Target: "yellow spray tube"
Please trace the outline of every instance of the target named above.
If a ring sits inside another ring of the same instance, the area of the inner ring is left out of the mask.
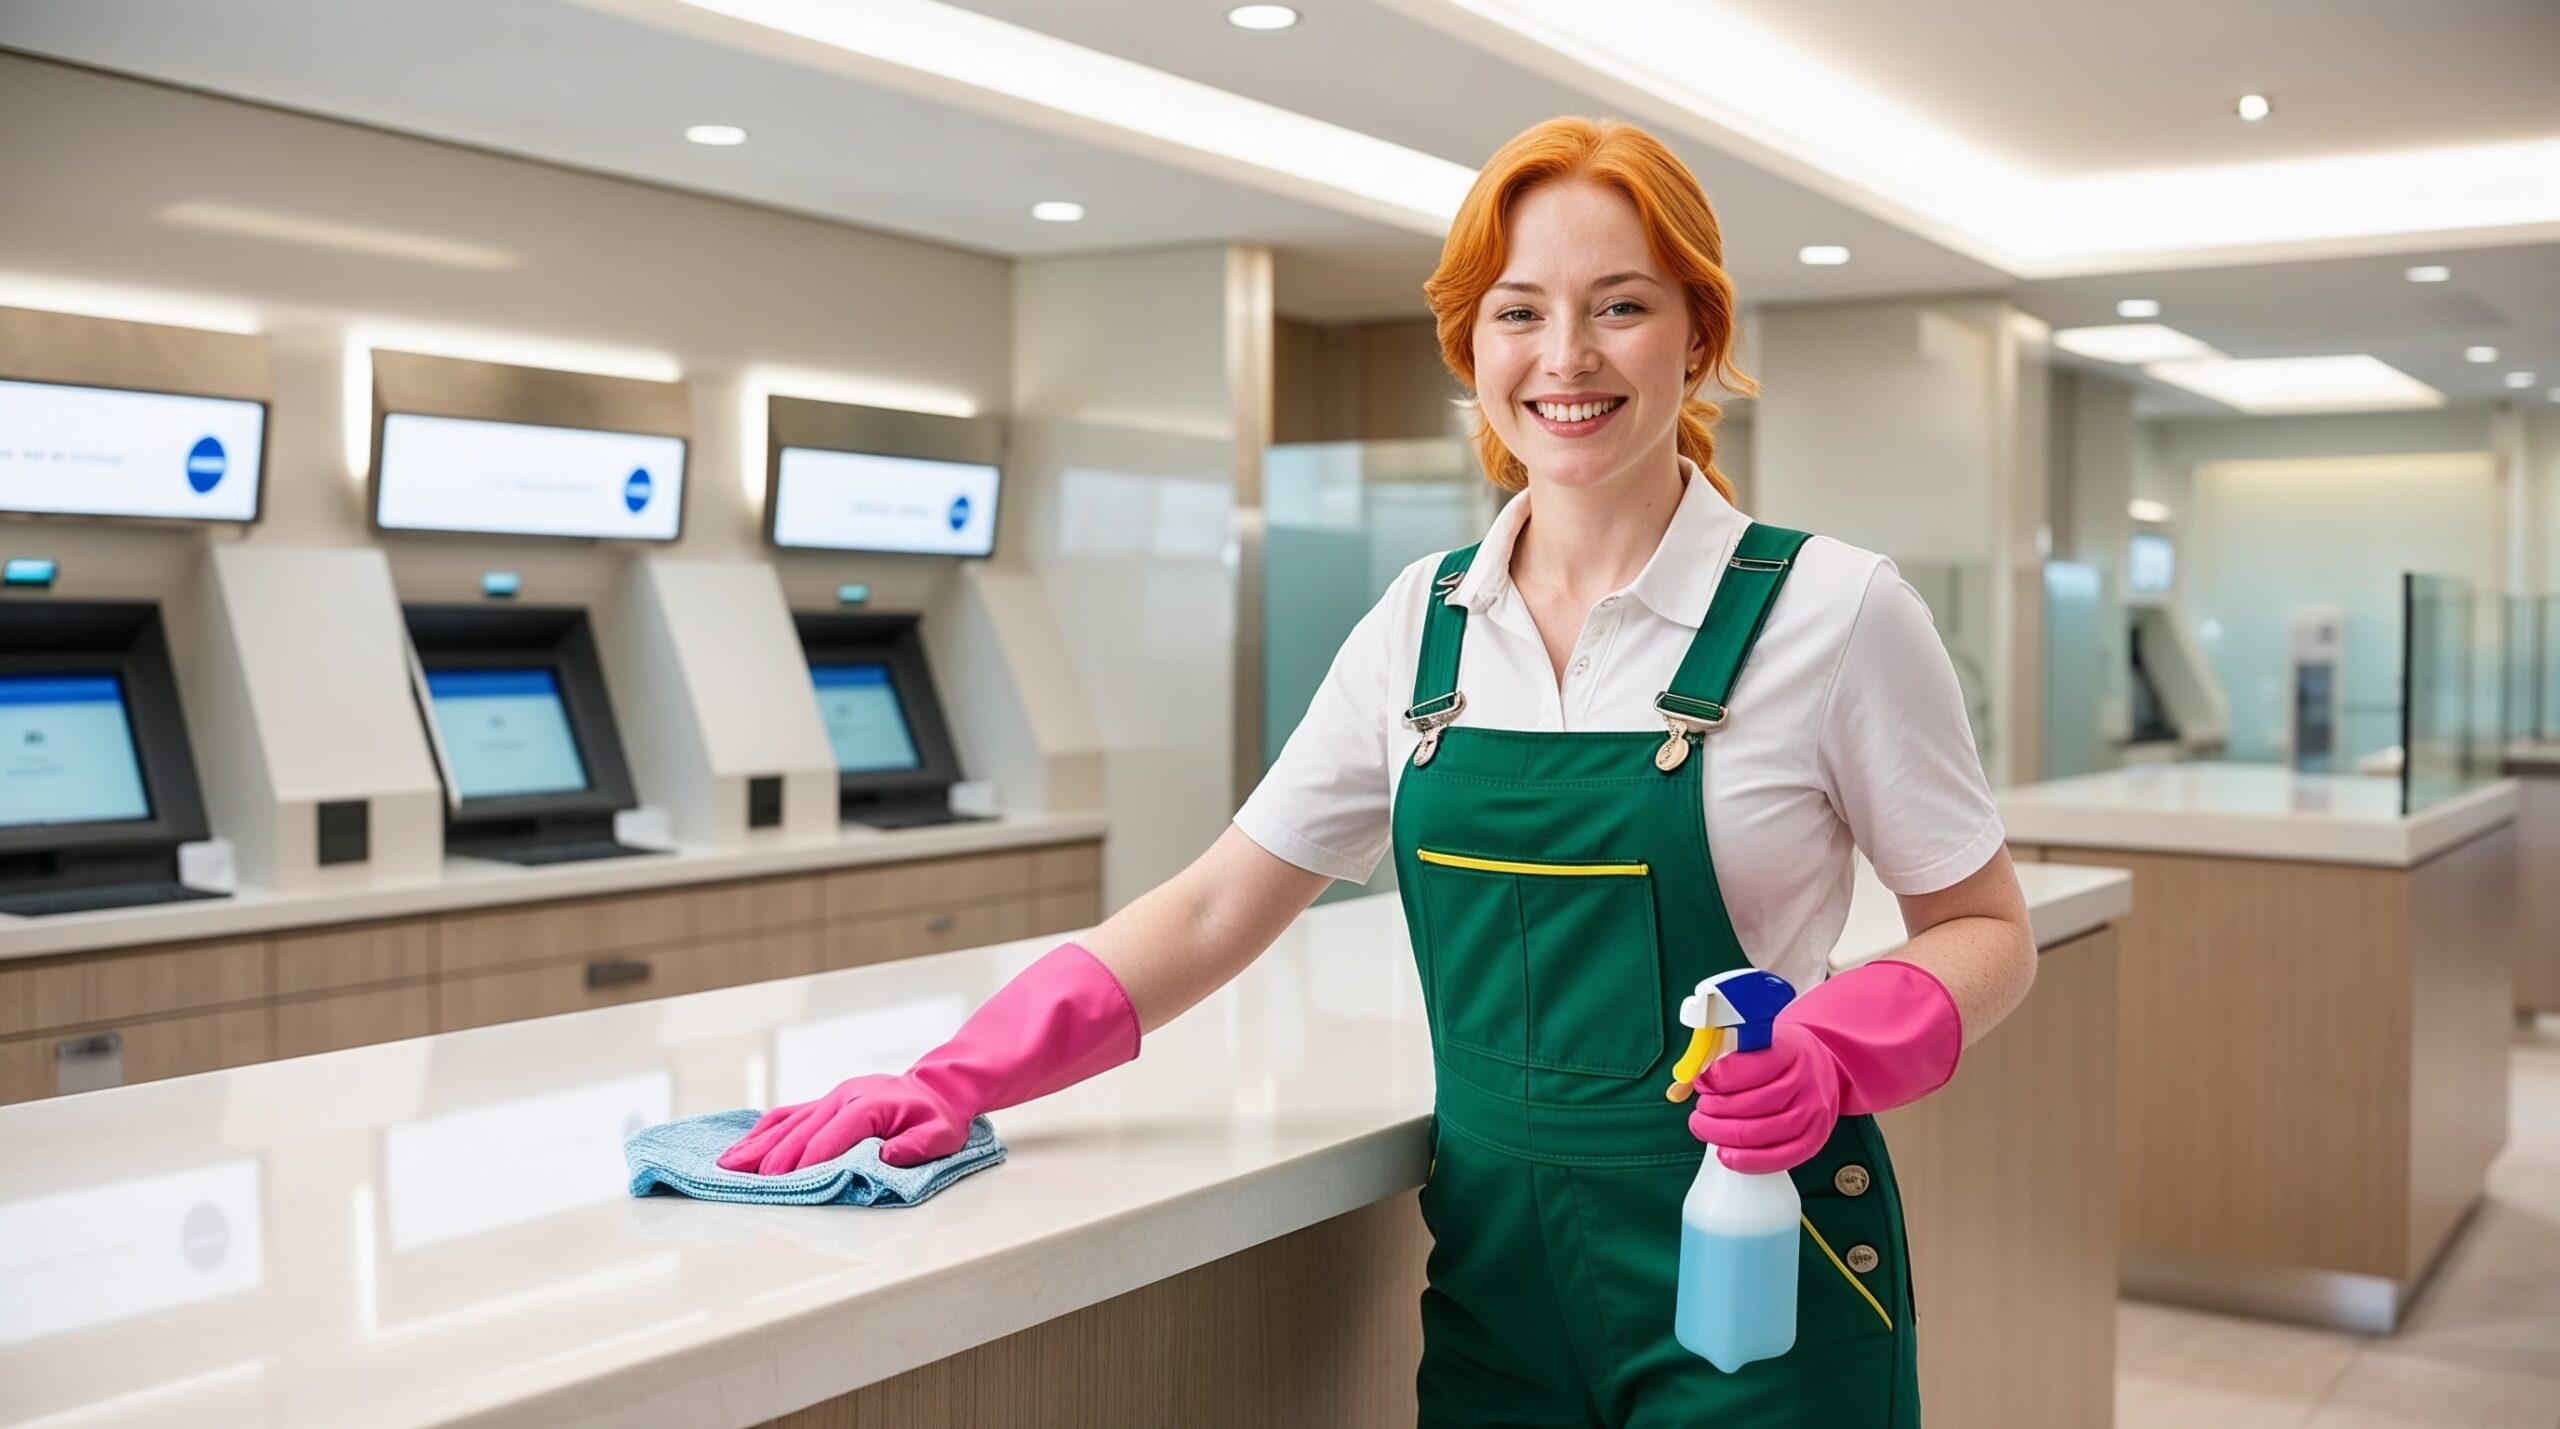
[[[1725,1029],[1712,1026],[1694,1028],[1688,1049],[1675,1065],[1675,1080],[1666,1090],[1667,1099],[1675,1103],[1687,1100],[1693,1093],[1695,1080],[1718,1053]]]

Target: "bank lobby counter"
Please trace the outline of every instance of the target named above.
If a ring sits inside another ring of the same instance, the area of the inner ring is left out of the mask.
[[[2389,1333],[2478,1201],[2507,1131],[2520,868],[2515,780],[2496,780],[2405,817],[2392,778],[2299,775],[2278,766],[2202,763],[2143,767],[2006,790],[1999,804],[2019,859],[2130,869],[2141,897],[2122,927],[2118,1118],[2125,1294],[2379,1333]]]
[[[245,886],[231,897],[36,918],[0,916],[0,1104],[994,943],[1093,924],[1101,917],[1102,814],[1026,814],[888,832],[850,825],[810,836],[535,867],[450,856],[428,876],[286,891]]]
[[[1410,1425],[1426,1237],[1413,1197],[1427,1170],[1432,1074],[1420,993],[1397,900],[1370,896],[1311,909],[1240,979],[1150,1038],[1136,1063],[994,1118],[1010,1157],[909,1210],[755,1207],[624,1195],[623,1134],[668,1116],[807,1097],[849,1074],[902,1067],[1050,943],[1046,937],[0,1107],[0,1425],[676,1426],[1068,1424]],[[1930,1421],[1977,1426],[2103,1425],[2111,1420],[2114,1299],[2112,1167],[2114,932],[2133,890],[2120,872],[2049,868],[2024,871],[2045,961],[2036,992],[1935,1097],[1888,1118],[1910,1220]],[[1867,878],[1835,962],[1862,961],[1902,941],[1891,896]]]
[[[2506,749],[2505,773],[2520,784],[2520,808],[2517,820],[2520,858],[2526,869],[2560,870],[2560,740],[2513,744]],[[2517,1007],[2524,1012],[2560,1012],[2560,877],[2528,878],[2522,891],[2516,991]]]

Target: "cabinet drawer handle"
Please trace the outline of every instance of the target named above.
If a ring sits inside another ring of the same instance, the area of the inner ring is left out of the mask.
[[[643,960],[619,958],[592,960],[586,964],[586,985],[591,989],[614,987],[643,982],[649,979],[653,970],[651,964]]]
[[[957,925],[955,916],[947,913],[930,916],[926,923],[926,930],[930,933],[938,934],[950,932]]]
[[[82,1037],[64,1039],[56,1043],[54,1051],[56,1062],[119,1056],[123,1046],[120,1032],[111,1031]]]

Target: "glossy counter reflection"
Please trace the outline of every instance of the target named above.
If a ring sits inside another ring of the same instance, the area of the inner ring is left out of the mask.
[[[1238,981],[1149,1039],[1136,1063],[994,1118],[1012,1157],[912,1210],[753,1207],[625,1197],[620,1141],[632,1127],[671,1116],[804,1098],[859,1072],[902,1068],[1052,942],[1041,939],[0,1108],[0,1424],[420,1425],[446,1423],[744,1425],[833,1396],[1409,1190],[1425,1175],[1432,1074],[1420,993],[1397,900],[1372,896],[1313,909]],[[2122,914],[2127,880],[2103,869],[2026,870],[2040,941],[2050,945]],[[1865,882],[1837,961],[1853,963],[1900,941],[1889,895]]]

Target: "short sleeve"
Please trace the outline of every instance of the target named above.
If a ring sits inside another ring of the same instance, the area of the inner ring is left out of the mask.
[[[1421,597],[1409,579],[1399,579],[1357,624],[1338,651],[1311,704],[1275,762],[1234,817],[1234,824],[1263,849],[1298,867],[1334,878],[1366,883],[1390,844],[1389,720],[1403,712],[1394,692],[1396,609]]]
[[[1858,607],[1822,716],[1819,750],[1831,800],[1885,886],[1901,896],[1934,892],[1962,881],[1989,861],[2004,840],[1997,809],[1988,787],[1954,667],[1923,600],[1887,560],[1879,560]]]

